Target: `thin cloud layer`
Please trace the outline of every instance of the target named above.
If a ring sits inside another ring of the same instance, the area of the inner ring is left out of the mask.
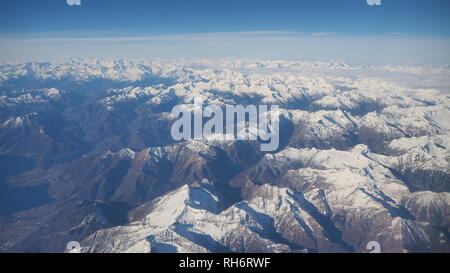
[[[44,60],[61,58],[82,57],[126,58],[159,57],[240,57],[286,59],[321,60],[350,60],[403,61],[412,61],[430,63],[436,63],[450,62],[450,38],[422,38],[391,34],[366,36],[347,36],[337,33],[308,33],[289,31],[255,31],[251,32],[227,32],[134,36],[101,36],[97,35],[85,36],[67,36],[43,35],[31,37],[11,38],[6,37],[0,38],[1,44],[0,60],[4,61],[15,60],[34,60],[38,56]]]

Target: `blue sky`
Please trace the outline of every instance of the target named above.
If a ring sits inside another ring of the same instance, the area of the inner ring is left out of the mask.
[[[251,57],[259,58],[325,60],[331,59],[358,60],[409,60],[423,62],[450,62],[450,0],[382,0],[381,6],[369,6],[365,0],[161,0],[81,0],[81,6],[69,6],[65,0],[2,0],[0,11],[0,60],[32,60],[77,57],[99,57],[114,58],[137,57]]]

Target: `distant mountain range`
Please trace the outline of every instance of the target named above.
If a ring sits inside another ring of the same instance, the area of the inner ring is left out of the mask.
[[[349,64],[342,62],[308,62],[230,59],[122,60],[77,59],[68,61],[37,63],[0,63],[0,153],[35,159],[33,168],[0,176],[0,187],[48,188],[42,202],[0,216],[0,252],[63,252],[69,241],[80,241],[83,252],[367,252],[367,242],[378,241],[383,252],[450,252],[450,67],[407,64]],[[170,112],[175,105],[191,103],[200,96],[208,104],[280,105],[280,148],[272,153],[261,152],[258,141],[223,141],[215,138],[175,142],[169,133],[175,118]]]

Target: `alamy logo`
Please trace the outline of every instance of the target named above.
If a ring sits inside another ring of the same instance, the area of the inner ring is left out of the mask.
[[[368,253],[381,253],[381,244],[379,242],[375,241],[372,241],[368,242],[368,243],[366,247],[367,250],[371,252]]]
[[[381,0],[366,0],[368,5],[373,6],[377,5],[376,6],[382,5],[381,4]]]
[[[217,105],[203,105],[202,101],[196,99],[193,104],[188,104],[178,105],[173,108],[171,114],[178,118],[171,127],[171,137],[176,141],[186,141],[192,139],[200,140],[204,139],[225,140],[257,140],[261,141],[260,150],[268,152],[277,150],[279,145],[279,107],[273,104],[270,108],[266,105],[225,105],[221,106]]]
[[[71,241],[67,243],[66,247],[66,251],[70,253],[80,253],[81,251],[81,246],[79,242],[75,241]]]
[[[66,0],[67,4],[70,6],[80,6],[81,4],[81,0]]]

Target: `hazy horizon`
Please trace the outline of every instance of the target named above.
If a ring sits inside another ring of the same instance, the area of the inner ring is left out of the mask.
[[[332,1],[328,0],[310,1],[225,1],[167,1],[80,1],[81,5],[69,5],[67,0],[31,1],[27,0],[9,1],[2,2],[0,37],[0,61],[19,61],[50,60],[79,57],[86,58],[177,58],[181,57],[196,58],[253,58],[309,60],[332,60],[411,61],[423,63],[450,63],[450,20],[447,15],[450,8],[450,2],[443,0],[421,1],[382,1],[380,6],[369,6],[366,0]]]

